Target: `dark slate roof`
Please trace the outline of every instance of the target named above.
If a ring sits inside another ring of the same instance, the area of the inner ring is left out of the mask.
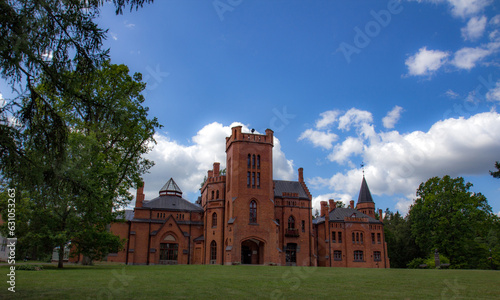
[[[354,214],[354,217],[359,218],[368,218],[368,222],[371,223],[381,223],[380,221],[373,218],[355,209],[349,208],[336,208],[330,212],[329,215],[329,221],[332,222],[344,222],[344,218],[347,217],[352,217]],[[325,221],[324,215],[323,217],[320,217],[313,220],[313,224],[317,224],[322,223]]]
[[[134,217],[134,211],[132,210],[124,210],[119,212],[121,214],[116,218],[119,219],[123,219],[127,221],[129,221],[133,219]]]
[[[374,202],[367,184],[364,175],[363,178],[359,194],[358,201],[357,203],[372,202]]]
[[[173,179],[174,178],[170,178],[166,184],[160,189],[160,192],[167,191],[172,192],[176,192],[182,194],[182,192],[178,185],[177,185]]]
[[[308,199],[307,193],[305,191],[299,181],[290,181],[274,180],[275,189],[274,190],[274,196],[277,197],[283,197],[283,192],[290,193],[297,193],[299,196],[299,198],[304,198]]]
[[[198,237],[193,240],[194,241],[204,241],[205,240],[203,235],[202,235]]]
[[[184,211],[203,211],[203,208],[187,200],[177,196],[169,195],[163,195],[148,201],[144,201],[143,207],[148,208],[155,208],[171,210]]]

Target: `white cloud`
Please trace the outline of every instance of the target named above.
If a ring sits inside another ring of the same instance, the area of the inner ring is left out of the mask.
[[[330,149],[333,147],[332,143],[336,141],[339,137],[337,135],[328,131],[329,132],[317,131],[312,129],[308,129],[302,133],[298,139],[299,140],[308,140],[313,143],[314,147],[321,147],[325,149]]]
[[[364,145],[361,155],[366,164],[365,171],[367,181],[373,194],[378,195],[404,195],[396,204],[396,208],[402,211],[408,206],[419,184],[434,176],[460,176],[482,174],[487,174],[492,161],[498,160],[498,153],[500,153],[500,115],[496,112],[487,112],[474,115],[469,118],[447,119],[436,123],[426,132],[416,131],[404,134],[394,131],[377,133],[377,143],[370,142]],[[327,187],[339,194],[357,195],[362,174],[360,169],[353,168],[343,173],[337,173],[328,178],[315,177],[310,181],[312,187]]]
[[[110,33],[109,31],[111,38],[112,36],[112,39],[116,41],[117,39],[118,41],[118,37],[116,33],[110,31]]]
[[[500,79],[498,82],[497,80],[495,87],[489,90],[486,95],[487,100],[492,101],[500,101]]]
[[[474,41],[480,38],[483,34],[485,30],[487,22],[487,17],[485,16],[480,17],[482,18],[474,17],[470,19],[465,27],[461,29],[462,37],[466,40]]]
[[[356,154],[361,154],[363,151],[363,141],[358,138],[348,137],[344,142],[336,145],[332,153],[328,157],[329,161],[334,161],[342,164],[346,162],[351,155]]]
[[[453,61],[451,63],[458,68],[465,69],[469,70],[476,66],[477,63],[492,53],[491,51],[481,48],[470,48],[466,47],[459,50],[455,53]]]
[[[0,92],[0,108],[3,108],[6,104],[6,100],[4,99],[2,94]]]
[[[340,113],[340,111],[336,110],[332,110],[330,111],[326,111],[320,114],[321,118],[316,123],[316,128],[319,129],[325,128],[329,126],[331,124],[337,121],[337,118]]]
[[[446,3],[450,4],[451,9],[452,16],[464,18],[476,15],[482,12],[488,6],[492,3],[492,0],[410,0],[408,1],[425,2],[429,2],[437,4]]]
[[[316,196],[313,196],[312,201],[312,213],[314,214],[316,210],[316,208],[320,214],[321,212],[321,207],[320,202],[323,201],[327,201],[330,199],[332,199],[336,201],[341,201],[345,204],[346,208],[349,204],[350,200],[353,200],[351,196],[349,194],[335,193],[327,193],[329,194],[324,194]]]
[[[409,57],[405,62],[405,63],[408,68],[409,75],[417,76],[428,75],[432,74],[433,72],[437,70],[446,63],[449,53],[436,50],[429,50],[425,47],[421,47],[415,55]]]
[[[342,116],[338,119],[339,122],[338,129],[345,130],[349,131],[351,126],[354,125],[354,126],[359,128],[360,127],[364,124],[369,123],[373,121],[373,118],[371,113],[367,111],[364,111],[353,108],[349,110]]]
[[[395,124],[399,121],[400,116],[403,111],[403,108],[397,105],[382,119],[383,125],[386,128],[394,128]]]
[[[155,138],[157,142],[152,151],[145,156],[155,162],[155,166],[151,168],[150,173],[144,175],[146,199],[151,199],[157,197],[159,189],[172,177],[176,182],[184,193],[199,193],[200,184],[209,169],[213,169],[213,162],[220,162],[221,169],[225,168],[226,161],[225,148],[225,138],[231,135],[231,127],[241,125],[244,132],[250,132],[248,127],[240,123],[234,123],[229,126],[225,126],[216,122],[204,126],[195,136],[191,138],[191,145],[185,145],[173,140],[166,134],[155,134]],[[285,155],[281,150],[279,139],[275,137],[273,151],[273,171],[275,179],[291,180],[294,176],[293,165],[293,161],[286,159]],[[184,197],[191,201],[197,200]]]
[[[451,5],[452,9],[452,15],[460,17],[466,17],[470,16],[475,15],[483,11],[487,6],[491,4],[492,0],[446,0]]]

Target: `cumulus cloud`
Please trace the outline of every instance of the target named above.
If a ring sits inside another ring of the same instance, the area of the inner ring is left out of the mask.
[[[340,111],[336,110],[330,110],[332,111],[327,111],[320,114],[320,118],[321,117],[316,123],[316,128],[319,129],[325,128],[337,121],[337,117],[340,115]]]
[[[146,199],[151,199],[158,196],[158,191],[168,180],[171,177],[175,180],[184,193],[199,194],[200,183],[202,182],[208,170],[213,169],[213,162],[220,162],[222,169],[226,167],[225,142],[225,138],[231,135],[231,128],[235,126],[242,126],[243,132],[250,132],[249,128],[241,123],[234,123],[228,126],[215,122],[204,126],[196,135],[192,137],[189,146],[171,139],[167,134],[155,134],[155,139],[157,142],[152,151],[145,156],[155,162],[155,166],[151,168],[150,173],[144,175]],[[291,180],[294,176],[293,161],[287,159],[281,148],[279,139],[274,137],[273,160],[273,171],[275,179]],[[184,197],[192,202],[197,198],[188,198]]]
[[[359,154],[363,152],[363,142],[360,138],[348,137],[345,141],[340,144],[336,145],[332,153],[328,156],[328,160],[343,164],[348,160],[351,155],[355,154]]]
[[[328,132],[319,131],[311,129],[307,129],[307,130],[303,132],[300,136],[298,140],[307,140],[311,142],[312,142],[315,147],[320,147],[326,149],[330,149],[334,146],[332,144],[338,139],[337,135],[328,131]]]
[[[419,184],[434,176],[458,176],[487,174],[492,161],[498,160],[498,153],[500,153],[500,115],[496,112],[487,112],[474,115],[469,118],[452,118],[437,122],[426,132],[418,131],[402,134],[396,131],[376,133],[378,142],[373,142],[369,140],[364,141],[363,150],[360,155],[366,163],[365,174],[372,193],[376,195],[403,195],[394,206],[401,211],[405,210],[415,195],[415,191]],[[353,168],[345,172],[333,174],[330,178],[315,177],[310,182],[311,186],[318,188],[328,188],[340,194],[356,195],[359,190],[359,186],[362,175],[362,170],[358,168]],[[356,137],[349,137],[345,140],[351,140]]]
[[[397,105],[382,119],[383,125],[386,128],[394,128],[395,124],[399,121],[400,116],[403,111],[403,108]]]
[[[425,47],[421,47],[415,55],[409,57],[405,62],[406,66],[408,67],[408,71],[409,75],[418,76],[424,76],[432,74],[433,72],[437,70],[446,63],[449,53],[437,50],[429,50]]]
[[[453,61],[451,63],[458,68],[465,69],[469,70],[476,66],[477,63],[492,53],[492,51],[478,47],[476,48],[470,48],[466,47],[459,50],[455,53]]]
[[[359,110],[355,108],[352,108],[349,110],[337,120],[339,121],[338,129],[345,130],[349,131],[351,126],[353,126],[358,127],[358,128],[364,124],[372,122],[373,118],[371,113],[367,111]]]
[[[474,41],[475,40],[479,39],[483,34],[485,30],[487,22],[487,17],[485,16],[480,17],[482,18],[477,17],[473,17],[470,19],[465,27],[461,29],[462,37],[466,40]]]

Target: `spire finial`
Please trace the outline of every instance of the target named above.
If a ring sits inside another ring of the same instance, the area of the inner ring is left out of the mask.
[[[365,171],[364,167],[365,165],[363,161],[361,164],[362,171],[363,173],[363,177],[365,177]]]

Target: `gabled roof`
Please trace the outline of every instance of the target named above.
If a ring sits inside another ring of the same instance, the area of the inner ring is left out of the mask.
[[[166,184],[160,189],[160,195],[167,194],[179,195],[180,196],[182,195],[182,191],[172,178],[170,178]]]
[[[179,211],[203,211],[202,207],[191,202],[178,196],[166,195],[162,195],[149,201],[143,201],[143,208],[155,208],[168,210]]]
[[[298,194],[299,199],[300,198],[304,198],[308,199],[307,193],[305,191],[302,185],[297,181],[290,181],[274,180],[274,196],[277,197],[283,197],[283,193],[293,193]]]
[[[380,221],[373,218],[355,209],[349,208],[336,208],[330,212],[329,215],[329,222],[344,222],[344,218],[347,217],[363,218],[367,218],[369,223],[381,223]],[[325,217],[323,216],[324,217],[320,217],[313,220],[313,224],[317,224],[325,222]]]
[[[367,184],[364,175],[363,178],[359,194],[357,203],[374,202]]]

